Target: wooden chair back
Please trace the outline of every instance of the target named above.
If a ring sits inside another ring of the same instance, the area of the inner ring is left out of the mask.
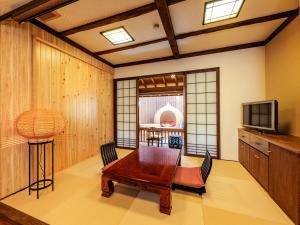
[[[150,127],[148,131],[148,138],[160,138],[161,136],[161,131],[155,129],[155,127]]]
[[[201,169],[202,178],[204,183],[205,183],[210,173],[212,166],[212,158],[209,152],[207,150],[205,156],[205,157],[201,167],[200,169]]]
[[[101,156],[103,163],[104,167],[105,166],[110,163],[118,159],[118,158],[115,147],[115,142],[111,142],[106,144],[101,145],[100,150]]]

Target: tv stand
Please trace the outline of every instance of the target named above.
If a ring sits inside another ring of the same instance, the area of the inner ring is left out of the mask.
[[[262,186],[283,211],[294,221],[296,225],[300,225],[300,138],[294,136],[262,133],[255,130],[241,128],[239,131],[239,161]]]

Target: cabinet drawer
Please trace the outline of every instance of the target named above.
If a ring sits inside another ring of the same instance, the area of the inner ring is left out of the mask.
[[[243,130],[239,130],[239,139],[240,139],[246,143],[250,144],[249,143],[249,135],[250,137],[249,133]]]
[[[269,155],[269,146],[268,142],[253,135],[250,135],[250,145],[267,155]]]

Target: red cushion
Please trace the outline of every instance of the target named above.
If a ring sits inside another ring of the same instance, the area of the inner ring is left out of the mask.
[[[115,160],[112,162],[103,167],[102,170],[103,171],[109,168],[113,165],[118,161],[118,160],[119,159]]]
[[[176,171],[175,180],[174,178],[174,183],[180,185],[191,187],[198,188],[204,187],[205,185],[202,179],[201,171],[199,167],[178,167]]]

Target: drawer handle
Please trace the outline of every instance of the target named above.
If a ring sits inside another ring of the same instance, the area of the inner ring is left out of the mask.
[[[254,143],[259,146],[261,145],[261,143],[257,142]]]
[[[256,155],[255,154],[255,158],[259,159],[260,157]]]

